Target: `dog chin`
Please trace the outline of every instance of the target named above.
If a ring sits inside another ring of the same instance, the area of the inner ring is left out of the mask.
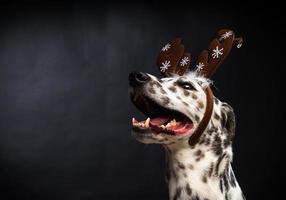
[[[134,129],[132,132],[132,136],[139,142],[146,144],[165,144],[167,145],[172,142],[179,141],[183,141],[188,138],[192,135],[193,131],[189,131],[182,135],[178,136],[167,135],[163,133],[156,133],[151,131],[142,133],[140,130],[140,132],[136,132]]]
[[[139,142],[146,144],[152,144],[156,143],[156,140],[151,136],[154,135],[150,132],[151,133],[144,133],[144,134],[132,131],[132,136]]]

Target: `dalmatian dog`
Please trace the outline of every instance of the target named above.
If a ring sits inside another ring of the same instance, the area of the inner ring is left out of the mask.
[[[164,147],[166,155],[166,180],[168,184],[169,192],[169,198],[172,200],[241,200],[245,199],[240,187],[236,179],[233,171],[231,165],[233,155],[232,150],[232,143],[235,133],[235,115],[231,106],[215,97],[211,99],[212,108],[206,124],[200,133],[197,132],[201,125],[205,119],[206,111],[209,106],[206,90],[212,83],[209,79],[197,70],[193,71],[189,71],[180,75],[169,71],[171,75],[163,78],[158,78],[150,74],[139,72],[133,72],[129,74],[130,96],[131,100],[136,107],[146,116],[147,120],[132,119],[132,134],[139,142],[147,144],[159,144]],[[176,46],[172,42],[171,45]]]

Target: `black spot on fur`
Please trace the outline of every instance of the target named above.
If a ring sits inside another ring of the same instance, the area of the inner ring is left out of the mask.
[[[162,94],[166,94],[166,91],[162,88],[161,87],[160,91]]]
[[[226,139],[224,139],[223,143],[225,148],[226,148],[231,145],[233,138],[233,137],[230,133],[226,133]]]
[[[190,166],[188,166],[190,170],[193,170],[194,168],[195,167],[191,164],[188,165]]]
[[[155,94],[155,92],[154,88],[150,87],[149,89],[148,87],[148,91],[153,94]]]
[[[199,144],[203,144],[206,138],[206,135],[204,134],[202,135],[201,136],[199,142]]]
[[[178,188],[177,187],[176,192],[174,196],[173,200],[177,200],[181,195],[182,189],[181,188]]]
[[[160,83],[156,81],[155,83],[154,81],[154,85],[155,85],[159,88],[161,88],[162,87]]]
[[[201,159],[206,155],[202,154],[197,158],[196,159],[197,162],[201,160]]]
[[[224,114],[222,114],[221,122],[221,126],[224,127],[225,127],[226,123],[226,115]]]
[[[227,129],[227,131],[234,134],[235,128],[235,115],[233,111],[232,107],[225,103],[223,103],[222,106],[222,118],[221,122],[223,127]]]
[[[207,178],[206,175],[204,175],[202,176],[202,180],[205,184],[207,182]]]
[[[226,105],[228,106],[223,109],[222,110],[222,117],[221,121],[223,128],[223,133],[226,134],[226,137],[224,141],[223,142],[224,148],[225,148],[231,145],[232,141],[234,137],[235,131],[235,116],[233,111],[231,107],[230,107],[226,104],[223,105],[226,106]]]
[[[169,104],[170,100],[169,98],[165,96],[166,97],[163,97],[161,98],[163,102],[163,104]]]
[[[219,186],[221,192],[222,194],[224,190],[223,189],[223,180],[221,178],[219,184],[220,188]]]
[[[214,127],[216,126],[211,126],[211,128],[209,128],[207,132],[209,132],[207,133],[211,135],[219,130],[217,129],[219,128]]]
[[[214,98],[215,104],[218,105],[219,103],[218,99],[216,98]]]
[[[211,165],[208,171],[208,176],[211,177],[213,173],[214,167],[214,163],[211,163]]]
[[[194,117],[197,123],[198,121],[199,123],[200,119],[198,115],[196,115],[194,116]]]
[[[203,154],[201,150],[197,150],[195,153],[196,158],[197,156],[196,161],[200,161],[205,155]]]
[[[200,199],[197,195],[193,197],[192,200],[200,200]]]
[[[182,103],[187,106],[189,106],[189,104],[183,101]]]
[[[188,182],[185,188],[187,195],[191,196],[192,195],[192,191],[189,184]]]
[[[216,162],[215,173],[217,175],[219,175],[219,166],[222,161],[226,155],[225,153],[219,157],[217,163]]]
[[[196,156],[200,156],[202,153],[202,151],[201,150],[197,150],[195,153]]]
[[[225,124],[225,127],[228,131],[230,133],[233,135],[234,135],[235,129],[235,116],[233,112],[228,112],[227,115],[227,120]]]
[[[212,148],[215,154],[217,155],[221,155],[222,152],[222,148],[221,144],[222,142],[220,137],[219,134],[216,134],[214,138],[214,140],[212,144]]]
[[[190,94],[190,92],[186,90],[184,90],[184,94],[185,96],[189,96]]]
[[[204,105],[202,101],[199,101],[197,102],[198,106],[199,109],[203,109],[204,107]]]
[[[172,86],[168,88],[169,90],[175,93],[177,91],[176,87]]]
[[[204,142],[204,143],[206,146],[210,145],[210,138],[206,138]]]
[[[180,96],[176,96],[177,99],[181,100],[181,97]]]
[[[196,100],[197,99],[198,99],[197,95],[193,93],[192,94],[192,98]]]
[[[178,162],[178,166],[179,168],[184,170],[185,168],[185,167],[182,163]]]
[[[228,178],[226,173],[224,173],[223,176],[224,187],[226,191],[226,194],[229,190],[229,187]]]
[[[218,120],[220,119],[219,115],[215,112],[214,113],[214,117],[217,121]]]

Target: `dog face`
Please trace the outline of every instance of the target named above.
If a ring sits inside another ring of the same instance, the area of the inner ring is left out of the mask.
[[[176,142],[182,142],[187,141],[194,132],[203,117],[206,106],[206,95],[203,89],[209,86],[210,81],[202,77],[198,76],[195,72],[187,74],[183,76],[175,76],[168,78],[159,79],[149,74],[143,73],[136,73],[134,72],[129,75],[130,89],[130,94],[131,100],[137,108],[147,116],[147,119],[143,121],[139,121],[134,118],[132,120],[132,132],[136,139],[144,143],[151,143],[168,144]]]

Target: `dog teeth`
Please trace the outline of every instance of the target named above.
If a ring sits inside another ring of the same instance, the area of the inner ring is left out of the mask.
[[[169,122],[166,126],[162,127],[163,128],[170,128],[168,127],[176,126],[176,121],[174,118],[173,120]]]
[[[164,125],[159,126],[164,129],[167,127]]]
[[[135,118],[132,118],[132,124],[135,126],[145,128],[149,128],[150,120],[149,116],[145,121],[138,122]]]
[[[146,120],[144,125],[146,125],[144,126],[148,128],[149,126],[150,120],[149,116]]]
[[[172,126],[175,126],[177,122],[176,121],[174,118],[173,120],[168,123]]]

